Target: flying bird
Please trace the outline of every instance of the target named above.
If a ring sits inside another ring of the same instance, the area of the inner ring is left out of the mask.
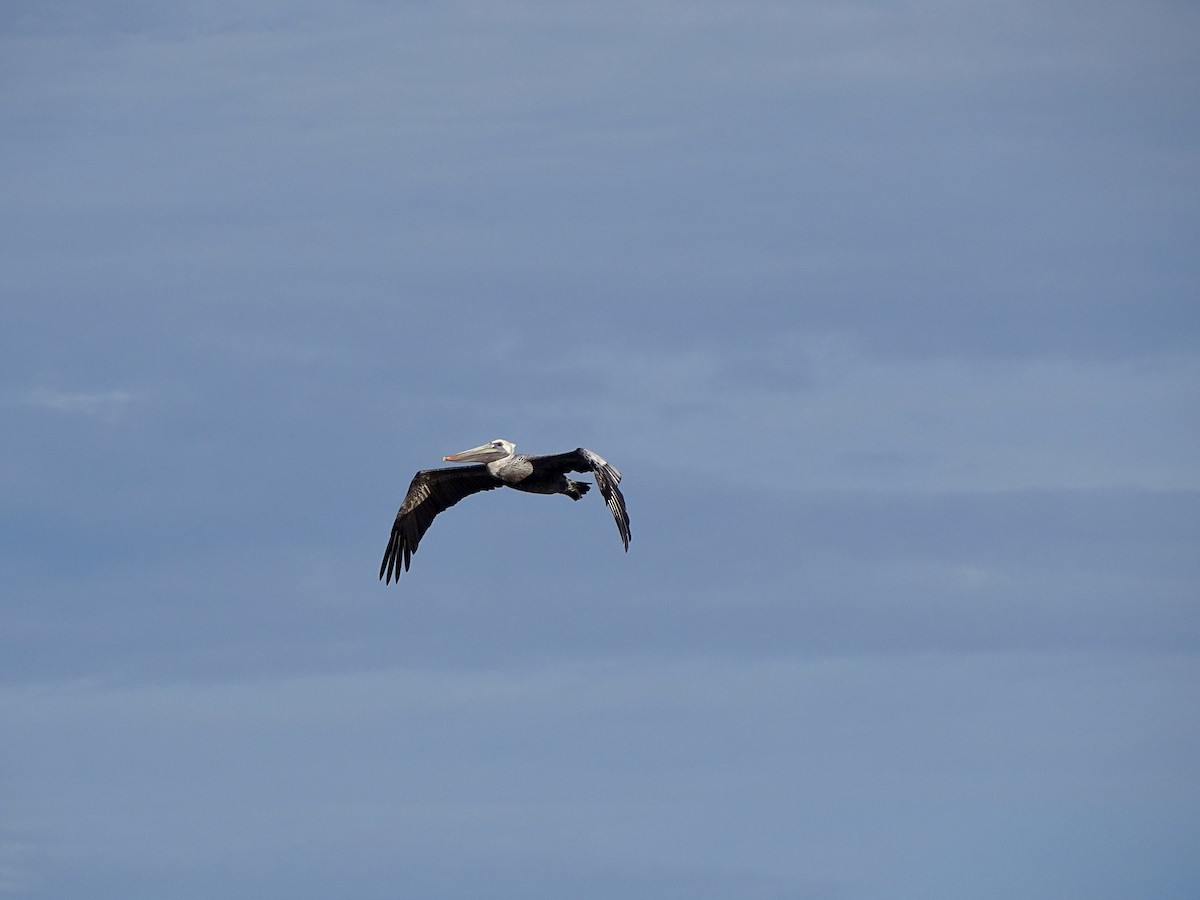
[[[630,542],[630,526],[623,496],[618,486],[622,476],[618,470],[593,451],[583,448],[560,454],[537,456],[515,454],[515,444],[503,439],[497,439],[468,450],[443,457],[445,461],[475,465],[422,470],[415,475],[396,516],[380,568],[379,578],[387,583],[399,579],[401,567],[406,571],[421,539],[437,515],[471,494],[503,487],[539,494],[564,494],[577,501],[587,493],[592,485],[567,478],[566,472],[592,473],[599,490],[614,518],[626,552]]]

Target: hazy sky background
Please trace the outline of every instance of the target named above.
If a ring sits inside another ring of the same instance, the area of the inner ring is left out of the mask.
[[[1193,899],[1200,890],[1200,8],[1191,2],[411,2],[7,2],[0,6],[0,529],[0,896],[47,898],[440,898]],[[634,536],[626,556],[603,503],[502,492],[469,499],[438,519],[398,587],[375,580],[391,520],[414,471],[495,436],[536,454],[590,446],[622,469]]]

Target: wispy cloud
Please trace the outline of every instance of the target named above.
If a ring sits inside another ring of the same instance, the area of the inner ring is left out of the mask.
[[[123,390],[93,391],[64,391],[47,388],[36,388],[16,395],[13,402],[26,406],[94,416],[112,414],[133,402],[135,398],[131,392]]]
[[[660,457],[666,447],[705,448],[679,462],[726,476],[776,481],[777,469],[727,465],[727,460],[790,460],[789,482],[797,486],[906,488],[919,490],[1130,487],[1195,489],[1200,473],[1184,449],[1193,445],[1200,419],[1191,414],[1187,387],[1196,377],[1196,362],[1188,357],[1165,357],[1150,363],[1112,363],[1038,359],[997,361],[874,359],[836,341],[806,345],[799,340],[784,353],[765,347],[757,360],[704,349],[619,358],[598,352],[574,358],[571,365],[591,372],[604,399],[605,418],[638,433],[647,457]]]

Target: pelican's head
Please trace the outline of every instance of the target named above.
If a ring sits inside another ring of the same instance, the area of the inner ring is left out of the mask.
[[[444,457],[444,461],[459,462],[487,463],[504,459],[512,456],[516,445],[504,439],[496,439],[477,447]]]

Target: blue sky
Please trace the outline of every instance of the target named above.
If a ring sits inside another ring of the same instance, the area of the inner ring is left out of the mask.
[[[1200,888],[1200,595],[1200,264],[1197,260],[1200,16],[1192,3],[739,3],[17,2],[0,9],[0,230],[0,730],[0,897],[497,898],[1192,898]],[[634,538],[624,555],[604,505],[502,492],[469,499],[437,520],[398,587],[375,580],[391,520],[414,471],[495,436],[536,454],[590,446],[623,470]]]

